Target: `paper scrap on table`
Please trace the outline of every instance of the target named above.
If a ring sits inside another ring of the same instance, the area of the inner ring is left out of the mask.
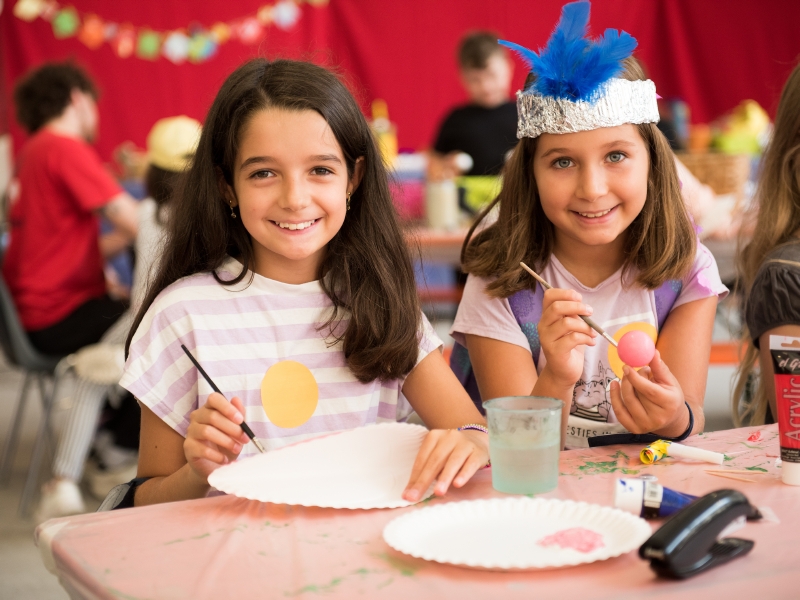
[[[640,459],[643,464],[650,465],[666,456],[674,458],[687,458],[719,465],[723,464],[725,455],[724,454],[698,448],[688,446],[665,440],[657,440],[643,449],[640,453]]]

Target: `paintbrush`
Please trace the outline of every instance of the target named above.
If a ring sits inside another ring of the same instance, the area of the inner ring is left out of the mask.
[[[224,396],[221,391],[211,379],[191,353],[186,347],[185,345],[181,344],[181,347],[198,370],[214,391]],[[252,441],[261,453],[265,453],[265,450],[249,426],[243,420],[240,426],[242,429]]]
[[[581,315],[579,315],[582,320],[603,337],[616,348],[618,345],[617,341],[612,337],[600,326],[589,317]],[[530,268],[523,262],[519,264],[545,288],[543,289],[553,289],[553,287],[539,275]]]
[[[705,471],[710,475],[732,479],[740,481],[751,482],[757,482],[756,480],[745,477],[714,471]]]

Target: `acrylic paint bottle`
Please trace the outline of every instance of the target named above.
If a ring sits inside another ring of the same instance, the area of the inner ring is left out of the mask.
[[[790,485],[800,485],[800,338],[770,335],[770,350],[773,362],[775,384],[777,415],[782,465],[781,472],[783,483]]]
[[[644,518],[660,518],[668,516],[688,505],[698,497],[682,493],[666,488],[655,482],[636,478],[617,480],[615,490],[615,507]]]

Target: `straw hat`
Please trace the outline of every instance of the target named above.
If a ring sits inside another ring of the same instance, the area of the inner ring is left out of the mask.
[[[162,119],[156,122],[147,137],[148,162],[157,167],[168,171],[179,172],[184,170],[188,165],[196,149],[201,131],[201,125],[197,120],[182,115]]]

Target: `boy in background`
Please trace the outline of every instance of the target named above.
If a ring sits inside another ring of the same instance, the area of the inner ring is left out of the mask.
[[[458,59],[462,83],[469,97],[469,104],[454,108],[442,122],[434,146],[431,158],[430,176],[435,179],[461,174],[470,176],[499,175],[507,154],[516,144],[517,115],[516,104],[510,97],[513,69],[513,63],[508,59],[505,49],[497,44],[497,36],[491,32],[479,31],[468,35],[462,39],[458,52]],[[464,173],[456,167],[454,156],[463,152],[472,157],[472,167]],[[442,170],[452,172],[442,174]]]

